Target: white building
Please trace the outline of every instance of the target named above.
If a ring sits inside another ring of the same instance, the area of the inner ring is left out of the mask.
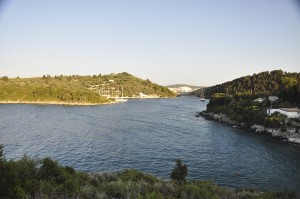
[[[193,89],[193,88],[185,86],[181,86],[183,87],[169,88],[169,89],[175,93],[180,94],[188,93],[198,89],[198,88]]]
[[[267,110],[267,114],[270,115],[276,112],[280,112],[279,113],[287,116],[287,118],[300,118],[300,109],[296,108],[280,108],[278,109],[269,109]]]
[[[270,102],[274,102],[278,101],[278,97],[276,96],[270,96],[268,97]]]

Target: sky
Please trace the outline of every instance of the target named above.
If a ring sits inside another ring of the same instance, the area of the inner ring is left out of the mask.
[[[232,80],[239,77],[261,72],[279,69],[290,72],[300,72],[300,3],[296,0],[167,0],[53,0],[49,1],[33,0],[0,0],[0,76],[17,77],[34,77],[46,74],[53,75],[87,75],[126,72],[144,79],[148,78],[153,82],[164,85],[182,83],[201,86],[210,86]]]

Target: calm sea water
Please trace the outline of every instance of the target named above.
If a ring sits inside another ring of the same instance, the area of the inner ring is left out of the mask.
[[[263,190],[283,190],[287,188],[300,191],[300,150],[299,146],[284,144],[277,140],[267,136],[259,135],[239,129],[235,129],[221,124],[194,117],[195,113],[205,109],[206,104],[193,97],[183,97],[172,99],[131,100],[126,103],[111,105],[83,107],[79,106],[33,105],[0,105],[0,143],[4,143],[6,159],[17,159],[26,154],[32,157],[43,157],[50,156],[62,164],[72,166],[79,170],[90,172],[118,171],[129,167],[153,174],[161,178],[168,178],[177,158],[182,159],[188,166],[189,173],[188,178],[205,180],[210,179],[222,186],[240,188],[245,187],[257,188]],[[240,176],[235,175],[238,170]]]

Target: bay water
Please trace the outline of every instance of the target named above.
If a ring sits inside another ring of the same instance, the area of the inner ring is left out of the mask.
[[[286,187],[296,191],[300,190],[300,146],[287,144],[277,139],[245,130],[238,129],[201,118],[195,117],[196,112],[205,110],[207,102],[201,102],[195,97],[180,97],[171,99],[158,99],[130,100],[126,103],[98,106],[27,105],[16,104],[12,105],[4,104],[0,105],[0,141],[3,145],[6,159],[19,159],[25,154],[33,158],[51,157],[63,165],[68,165],[85,172],[110,172],[128,169],[135,169],[152,174],[163,179],[168,179],[176,159],[182,159],[188,167],[188,179],[206,180],[211,179],[217,184],[221,186],[236,188],[253,188],[263,190],[274,190],[283,191]]]

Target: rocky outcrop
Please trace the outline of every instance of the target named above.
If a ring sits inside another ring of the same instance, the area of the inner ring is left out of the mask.
[[[300,122],[299,121],[291,120],[289,122],[292,126],[299,127],[300,127]]]
[[[262,133],[266,131],[265,127],[261,125],[257,125],[255,124],[251,126],[250,125],[250,129],[251,129],[258,133]]]
[[[261,133],[265,133],[269,134],[274,137],[282,138],[287,140],[290,142],[296,143],[300,144],[300,129],[296,127],[292,126],[289,126],[285,125],[279,128],[268,128],[261,125],[257,125],[255,124],[250,127],[250,128],[256,132]]]
[[[266,127],[262,125],[253,124],[249,126],[244,123],[240,123],[236,121],[234,121],[229,118],[224,114],[216,114],[209,112],[204,111],[198,113],[198,116],[202,116],[206,119],[212,120],[229,125],[234,127],[249,128],[253,131],[257,133],[262,133],[270,135],[273,137],[284,139],[292,143],[295,143],[300,144],[300,128],[296,126],[292,126],[284,125],[279,128],[274,128]]]
[[[198,114],[203,117],[210,120],[214,120],[220,123],[222,123],[232,126],[243,127],[247,126],[243,123],[240,123],[236,121],[232,120],[224,114],[216,114],[208,112],[202,111],[204,112],[199,112]]]

